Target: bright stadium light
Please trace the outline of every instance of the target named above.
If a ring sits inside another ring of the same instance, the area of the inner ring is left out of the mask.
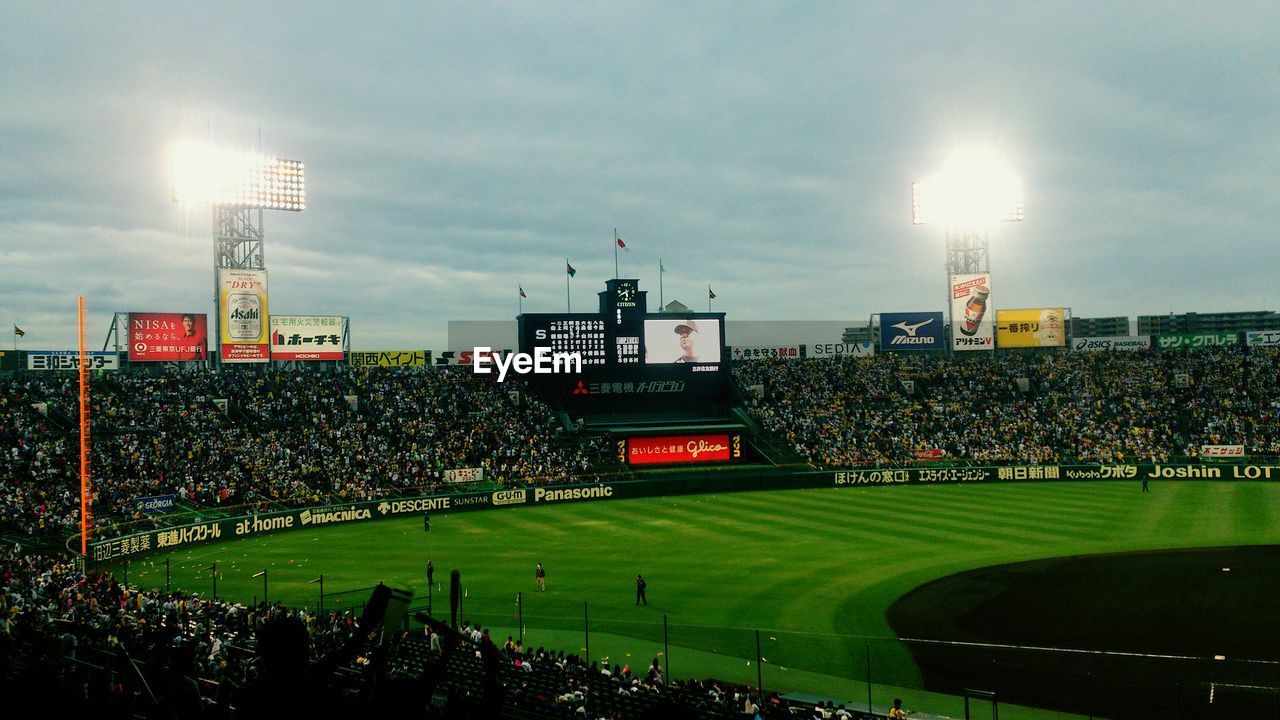
[[[203,143],[179,142],[172,149],[173,198],[176,202],[203,204],[232,208],[247,208],[292,211],[302,211],[306,208],[305,169],[301,161],[215,147]]]
[[[992,153],[973,148],[954,153],[937,174],[912,186],[912,224],[941,224],[949,227],[979,228],[995,222],[1023,220],[1024,211],[1022,182],[1005,162]]]

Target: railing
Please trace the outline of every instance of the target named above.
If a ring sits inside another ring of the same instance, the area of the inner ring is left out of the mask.
[[[691,622],[627,606],[607,608],[546,596],[538,597],[539,612],[525,613],[525,594],[483,598],[463,587],[456,620],[486,627],[500,647],[509,636],[524,646],[574,654],[602,666],[625,666],[641,677],[656,659],[666,678],[708,678],[804,698],[833,700],[851,709],[886,714],[894,698],[903,698],[906,709],[953,717],[998,717],[1004,720],[1051,720],[1071,716],[1127,719],[1156,717],[1192,720],[1246,717],[1276,717],[1280,712],[1280,661],[1230,659],[1052,647],[1037,647],[846,634],[802,628],[736,627]],[[296,580],[271,589],[272,601],[316,611],[322,600],[325,612],[361,613],[372,587],[332,589],[321,598],[317,587]],[[420,612],[448,622],[451,614],[447,581],[414,598],[403,625],[414,632],[422,627],[415,617]],[[220,571],[221,600],[255,603],[262,580],[251,579],[253,568],[228,567]],[[134,561],[128,584],[133,588],[163,589],[164,562],[144,559]],[[207,597],[213,590],[211,577],[207,587],[184,586]]]

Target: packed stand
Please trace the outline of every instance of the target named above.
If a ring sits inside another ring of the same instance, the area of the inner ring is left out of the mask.
[[[1217,348],[1169,352],[976,353],[952,358],[886,353],[863,359],[766,360],[737,363],[733,372],[746,394],[753,416],[813,464],[838,467],[903,465],[917,460],[917,451],[942,450],[944,461],[976,463],[1128,463],[1197,455],[1200,445],[1243,445],[1249,455],[1280,455],[1280,353],[1270,349]]]
[[[56,716],[91,712],[95,717],[202,718],[313,717],[386,713],[442,718],[514,717],[637,720],[652,718],[837,718],[867,718],[833,703],[803,704],[714,680],[668,681],[657,659],[641,670],[586,662],[579,656],[539,648],[527,650],[509,636],[500,648],[486,630],[466,624],[459,630],[423,615],[424,630],[408,630],[409,622],[386,633],[377,618],[338,612],[319,614],[277,605],[250,607],[182,592],[141,591],[120,585],[110,574],[81,574],[74,563],[8,546],[0,554],[0,689],[10,697],[39,698],[41,709]]]
[[[448,469],[482,467],[486,479],[505,485],[561,483],[599,467],[605,446],[557,432],[554,413],[516,383],[498,385],[458,368],[433,370],[373,369],[330,373],[226,371],[218,373],[100,373],[91,383],[93,507],[99,523],[130,517],[134,498],[172,494],[184,505],[203,506],[269,502],[310,505],[329,495],[340,502],[415,492],[447,492],[444,475]],[[68,374],[33,374],[0,379],[0,523],[26,534],[67,530],[78,523],[79,453],[75,421],[78,405],[76,379]]]

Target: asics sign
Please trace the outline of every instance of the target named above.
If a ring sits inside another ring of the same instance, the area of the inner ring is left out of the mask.
[[[915,313],[881,313],[880,318],[880,339],[881,351],[906,351],[944,349],[943,334],[943,314],[939,312],[917,312]]]

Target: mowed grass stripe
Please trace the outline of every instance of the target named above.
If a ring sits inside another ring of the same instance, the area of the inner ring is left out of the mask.
[[[692,629],[695,624],[794,631],[793,642],[805,632],[829,630],[850,635],[886,635],[885,611],[896,598],[927,580],[981,566],[1053,556],[1208,544],[1280,542],[1269,505],[1280,500],[1280,483],[1156,482],[1145,496],[1136,481],[796,490],[573,503],[433,516],[431,533],[423,533],[420,517],[305,530],[203,547],[174,554],[174,584],[208,593],[208,564],[215,558],[224,574],[219,594],[246,600],[261,592],[261,581],[248,576],[270,566],[272,596],[314,603],[317,588],[304,583],[323,571],[329,591],[403,578],[419,591],[414,603],[425,602],[424,559],[433,556],[447,595],[448,569],[460,568],[469,594],[463,610],[505,618],[514,615],[516,592],[522,592],[531,630],[580,627],[583,601],[590,604],[592,621],[628,636],[660,639],[663,614],[693,647],[705,640],[740,652],[745,630]],[[650,608],[634,606],[634,574],[640,570],[650,581]],[[533,593],[533,564],[541,559],[549,569],[549,593]],[[831,652],[830,674],[848,675],[845,652]],[[163,558],[150,561],[147,580],[163,582]],[[814,640],[814,649],[840,644],[837,640]],[[697,668],[685,666],[681,674],[697,675]]]

